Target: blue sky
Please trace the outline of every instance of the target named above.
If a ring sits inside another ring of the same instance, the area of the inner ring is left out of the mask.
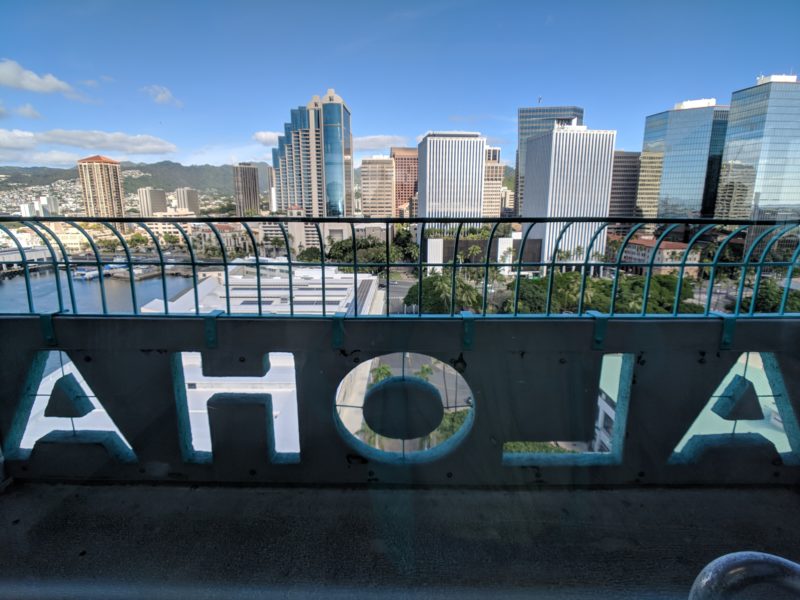
[[[351,107],[358,158],[388,151],[388,145],[414,144],[425,130],[478,130],[502,148],[502,159],[513,166],[516,147],[516,111],[519,106],[573,104],[585,107],[585,124],[592,128],[618,130],[617,149],[640,150],[645,116],[689,98],[715,97],[726,105],[733,90],[753,85],[756,75],[800,70],[800,1],[650,2],[575,1],[559,2],[462,0],[317,2],[195,1],[59,1],[3,0],[0,12],[0,164],[64,166],[94,152],[134,161],[176,160],[188,165],[266,159],[290,109],[333,87]]]

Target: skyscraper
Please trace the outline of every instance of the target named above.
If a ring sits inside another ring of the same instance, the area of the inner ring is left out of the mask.
[[[198,191],[195,189],[187,187],[175,189],[176,204],[178,209],[188,211],[196,215],[200,215],[200,207]]]
[[[609,213],[609,218],[623,218],[636,216],[635,210],[640,166],[640,152],[615,151],[614,155],[610,196]],[[620,229],[627,229],[625,226]]]
[[[414,203],[413,199],[418,189],[418,148],[391,147],[390,155],[394,159],[395,170],[395,211],[399,211],[400,207],[408,205],[410,210]]]
[[[78,170],[82,188],[86,215],[93,217],[124,217],[122,177],[120,163],[104,156],[96,155],[78,161]]]
[[[162,189],[148,187],[138,189],[138,193],[140,214],[143,217],[152,217],[154,213],[161,213],[166,212],[167,207],[166,198],[166,192]]]
[[[733,92],[719,180],[715,218],[797,218],[800,214],[800,86],[795,75],[772,75],[758,78],[755,86]]]
[[[258,175],[258,168],[250,163],[240,163],[233,167],[235,196],[236,215],[240,217],[258,215],[260,211],[260,201]]]
[[[501,215],[501,193],[504,171],[504,167],[500,162],[500,148],[494,147],[486,147],[486,157],[484,183],[484,194],[482,216],[488,218],[499,218]]]
[[[454,131],[456,132],[428,132],[419,144],[419,216],[428,218],[435,217],[481,217],[483,213],[483,204],[486,152],[486,140],[478,133]]]
[[[396,215],[395,200],[395,163],[391,157],[383,156],[378,156],[361,160],[361,207],[364,217],[392,217]]]
[[[701,99],[682,102],[675,105],[673,109],[648,116],[646,121],[636,204],[637,216],[654,218],[713,216],[719,170],[728,119],[728,107],[716,106],[716,99]]]
[[[550,217],[597,217],[604,220],[608,216],[612,174],[613,154],[616,131],[590,130],[584,126],[557,126],[551,131],[528,140],[526,151],[526,184],[523,216],[535,218]],[[567,229],[558,246],[558,252],[566,252],[574,258],[583,259],[583,252],[587,251],[599,223],[573,223]],[[546,261],[556,258],[556,240],[565,223],[535,224],[529,238],[541,240],[541,260]],[[604,232],[595,241],[591,248],[591,254],[604,252],[606,236]]]
[[[522,214],[522,204],[524,196],[525,172],[527,163],[526,158],[526,145],[529,138],[551,131],[556,124],[566,124],[583,125],[584,109],[576,106],[537,106],[518,108],[518,139],[516,163],[516,177],[515,196],[517,200],[517,206],[518,214]]]
[[[323,98],[315,95],[307,105],[291,110],[291,122],[284,124],[284,135],[278,137],[278,147],[273,150],[273,166],[275,170],[276,205],[279,211],[287,211],[290,206],[299,205],[307,216],[326,216],[330,217],[352,215],[354,208],[351,119],[351,112],[343,100],[330,88]]]

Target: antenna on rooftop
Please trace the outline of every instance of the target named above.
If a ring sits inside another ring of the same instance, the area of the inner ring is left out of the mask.
[[[542,96],[539,96],[538,98],[538,102],[536,103],[541,104],[542,100]]]

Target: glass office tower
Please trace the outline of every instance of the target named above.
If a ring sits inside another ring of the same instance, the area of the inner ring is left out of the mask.
[[[524,188],[527,141],[533,137],[553,130],[556,124],[563,125],[583,125],[584,110],[580,107],[574,106],[538,106],[518,108],[518,141],[516,163],[516,182],[517,214],[522,214],[522,206],[524,195]]]
[[[800,214],[800,84],[794,75],[773,75],[757,78],[757,85],[733,93],[718,190],[716,218],[755,218],[770,219],[797,218]]]
[[[291,111],[291,122],[284,125],[284,134],[278,138],[278,146],[273,151],[273,167],[275,171],[276,208],[285,213],[291,206],[300,206],[307,216],[326,217],[351,216],[354,210],[353,169],[353,146],[351,128],[351,114],[346,104],[333,90],[328,90],[324,97],[315,96],[305,107],[299,107]]]
[[[719,171],[728,117],[728,107],[717,106],[714,99],[704,99],[677,103],[674,109],[648,116],[646,122],[636,203],[637,216],[667,218],[713,216]]]

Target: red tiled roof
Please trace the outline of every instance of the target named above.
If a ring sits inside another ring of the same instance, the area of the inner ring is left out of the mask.
[[[119,164],[119,162],[107,157],[99,155],[95,155],[90,157],[84,158],[79,160],[78,163],[100,163],[115,164]]]
[[[670,241],[664,240],[659,245],[659,250],[682,250],[687,248],[687,244],[679,242]],[[639,245],[651,248],[656,245],[657,240],[648,238],[637,238],[629,241],[629,245]]]

